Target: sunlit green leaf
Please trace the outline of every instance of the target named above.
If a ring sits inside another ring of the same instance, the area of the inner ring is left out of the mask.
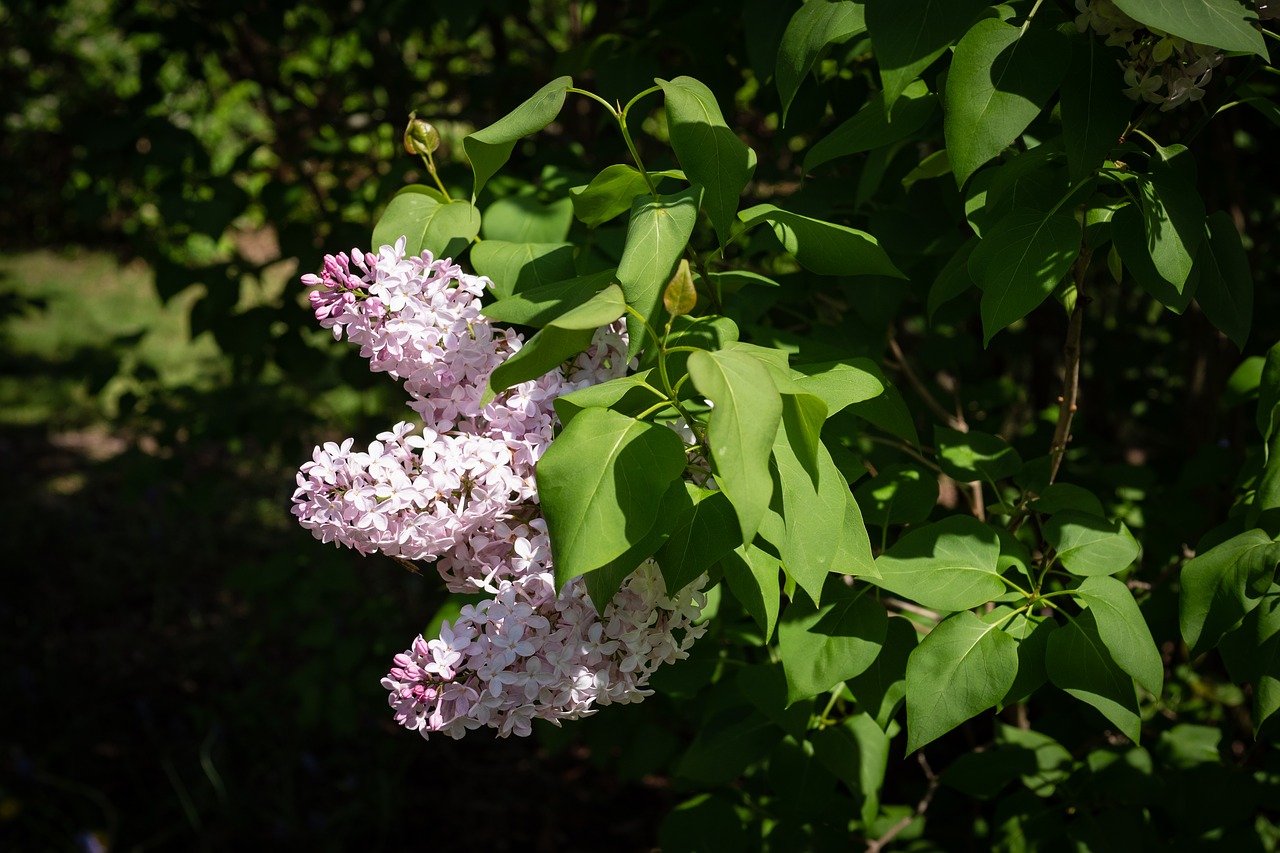
[[[1017,640],[966,610],[944,620],[925,637],[910,655],[906,672],[907,729],[908,734],[907,753],[912,752],[946,733],[964,721],[993,706],[1006,694],[1017,673]]]
[[[1124,524],[1119,521],[1108,521],[1093,515],[1071,510],[1066,510],[1052,516],[1044,525],[1044,537],[1056,551],[1058,558],[1069,572],[1081,576],[1112,575],[1128,567],[1138,556],[1140,549],[1137,542]]]
[[[708,427],[708,438],[717,483],[733,503],[740,524],[743,542],[751,542],[772,496],[773,488],[768,463],[782,414],[782,403],[767,370],[758,360],[743,352],[722,350],[714,352],[695,352],[688,358],[688,371],[694,386],[714,404]]]
[[[486,276],[493,281],[492,292],[500,298],[509,297],[518,292],[543,287],[574,278],[576,274],[573,262],[573,247],[566,243],[511,243],[494,240],[486,240],[472,247],[470,255],[471,264],[477,274]]]
[[[997,536],[990,527],[969,516],[952,516],[938,522],[912,529],[875,560],[881,577],[870,582],[928,607],[946,610],[962,610],[985,604],[1005,591],[1006,587],[996,572],[1000,550]]]
[[[1253,53],[1267,61],[1268,55],[1264,38],[1252,24],[1257,21],[1257,14],[1236,0],[1114,0],[1116,6],[1123,12],[1143,24],[1195,43],[1208,45],[1230,51]]]
[[[1088,577],[1075,591],[1076,596],[1087,604],[1096,621],[1099,635],[1118,666],[1133,677],[1157,697],[1162,693],[1164,668],[1159,652],[1143,615],[1127,586],[1114,578],[1103,576]]]
[[[934,439],[938,464],[947,475],[960,482],[979,481],[993,482],[1016,474],[1022,468],[1022,460],[1014,448],[997,436],[975,431],[965,433],[935,425]]]
[[[628,304],[652,324],[656,323],[663,289],[670,279],[679,258],[684,252],[696,222],[701,189],[695,187],[674,195],[637,197],[632,206],[625,246],[616,272]],[[629,355],[634,355],[643,348],[647,335],[643,324],[629,314],[627,318],[629,341]]]
[[[989,7],[983,0],[869,0],[866,5],[866,24],[870,32],[883,85],[886,107],[892,110],[896,101],[911,82],[952,44],[963,36],[973,21]]]
[[[426,250],[436,257],[453,257],[462,252],[479,233],[481,222],[480,212],[467,201],[442,203],[428,193],[402,192],[394,197],[375,226],[372,238],[372,246],[394,245],[401,236],[406,237],[406,255],[416,255]]]
[[[1181,571],[1180,624],[1183,636],[1193,655],[1198,655],[1216,646],[1223,634],[1235,627],[1243,617],[1257,605],[1272,583],[1280,560],[1280,545],[1261,530],[1253,529],[1240,534],[1195,557],[1184,566]]]
[[[579,575],[598,569],[642,539],[652,529],[664,492],[686,467],[682,441],[670,430],[604,409],[589,409],[579,414],[548,447],[537,467],[540,503],[548,525],[558,586]]]
[[[671,143],[682,168],[690,182],[703,188],[702,201],[722,246],[728,241],[741,193],[750,180],[756,165],[756,154],[726,124],[714,94],[706,85],[691,77],[681,76],[670,81],[656,80],[663,89]]]
[[[572,85],[572,77],[562,76],[545,85],[527,100],[497,122],[464,138],[463,147],[475,173],[475,184],[472,197],[476,197],[490,177],[509,159],[516,141],[546,127],[558,115],[566,97],[567,91]]]

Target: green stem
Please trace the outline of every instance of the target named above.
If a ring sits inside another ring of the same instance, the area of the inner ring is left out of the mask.
[[[583,95],[600,103],[616,118],[621,113],[616,107],[598,95],[590,91],[573,87],[569,87],[567,92]]]
[[[649,415],[655,412],[659,411],[672,405],[670,401],[664,398],[663,400],[657,403],[635,416],[637,420],[642,420]]]
[[[1027,32],[1032,20],[1038,11],[1044,0],[1037,0],[1028,14],[1019,32],[1019,38]]]
[[[625,143],[652,196],[658,197],[657,189],[641,160],[628,128],[626,119],[630,109],[643,97],[661,90],[661,86],[653,86],[637,94],[616,114]]]
[[[447,202],[451,203],[453,199],[439,178],[431,153],[428,152],[422,155],[425,164],[428,171],[436,185]]]

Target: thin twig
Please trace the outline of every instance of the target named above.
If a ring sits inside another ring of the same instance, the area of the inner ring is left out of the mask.
[[[911,368],[902,350],[898,344],[891,328],[888,337],[888,344],[897,362],[897,366],[930,410],[934,412],[949,428],[964,433],[968,431],[968,426],[962,416],[953,415],[944,408],[931,393]]]
[[[1078,401],[1083,311],[1088,301],[1084,291],[1084,282],[1092,251],[1085,247],[1077,259],[1073,271],[1076,289],[1076,302],[1069,321],[1067,335],[1063,350],[1064,362],[1063,392],[1061,396],[1054,436],[1050,449],[1051,465],[1049,484],[1054,482],[1063,460],[1070,437],[1070,429]]]
[[[915,820],[924,815],[938,786],[938,778],[931,769],[922,751],[917,756],[918,761],[928,780],[928,786],[924,795],[917,805],[914,813],[904,817],[879,838],[869,842],[866,849],[868,853],[878,853],[898,834],[909,826]]]

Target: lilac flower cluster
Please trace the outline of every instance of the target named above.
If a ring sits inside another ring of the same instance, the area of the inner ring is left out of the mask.
[[[523,344],[517,333],[490,325],[479,304],[488,279],[468,275],[448,259],[404,255],[404,239],[375,253],[326,256],[322,274],[303,276],[319,324],[359,345],[372,369],[400,379],[423,426],[401,422],[359,451],[351,439],[318,447],[297,475],[293,513],[319,540],[405,560],[431,562],[452,592],[484,590],[493,597],[466,609],[433,640],[418,637],[383,680],[398,723],[425,735],[438,730],[455,737],[482,725],[525,736],[535,716],[557,722],[591,713],[598,706],[642,700],[650,674],[661,664],[683,658],[704,629],[694,623],[704,603],[705,576],[674,595],[668,595],[656,564],[648,560],[624,584],[600,616],[591,604],[581,577],[556,594],[547,530],[538,506],[534,466],[552,438],[556,421],[551,402],[561,394],[622,375],[627,368],[625,336],[620,323],[597,331],[592,346],[565,369],[517,386],[481,405],[488,375]]]
[[[1077,11],[1076,28],[1081,32],[1088,30],[1105,37],[1107,45],[1125,48],[1130,56],[1121,62],[1126,84],[1125,94],[1132,99],[1160,105],[1161,111],[1167,111],[1183,103],[1200,100],[1215,68],[1223,61],[1223,55],[1212,47],[1193,43],[1141,24],[1124,13],[1110,0],[1076,0]]]

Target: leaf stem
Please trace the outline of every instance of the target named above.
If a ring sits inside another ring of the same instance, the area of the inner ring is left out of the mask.
[[[1043,0],[1037,0],[1028,14],[1019,32],[1019,38],[1021,38],[1028,30],[1032,20],[1037,13],[1043,2]]]
[[[430,152],[425,152],[422,156],[427,170],[439,190],[444,197],[447,203],[451,203],[453,200],[450,194],[439,178],[433,157]]]
[[[659,194],[653,181],[641,160],[637,149],[627,126],[627,116],[630,110],[639,100],[648,95],[661,90],[661,86],[653,86],[635,95],[626,105],[615,113],[625,142],[637,167],[645,181],[652,196],[657,198]]]

